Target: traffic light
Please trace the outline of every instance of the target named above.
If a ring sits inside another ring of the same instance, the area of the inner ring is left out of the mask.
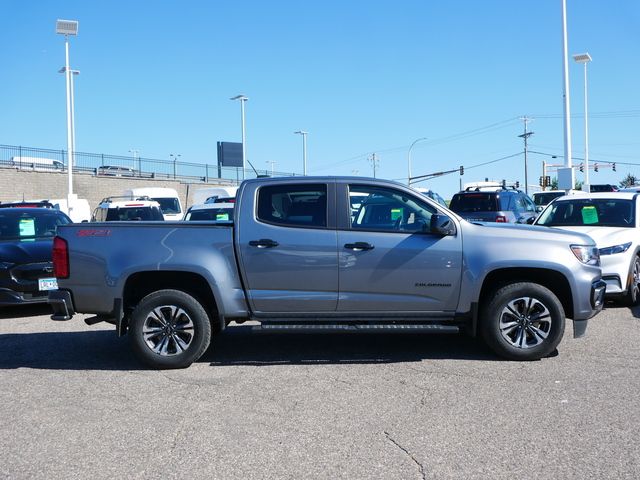
[[[615,171],[616,171],[616,165],[615,161],[612,165],[612,170]]]
[[[546,186],[545,185],[545,181],[543,180],[545,180],[543,176],[540,176],[539,179],[539,185],[542,187]]]
[[[545,186],[551,186],[551,178],[550,176],[546,176],[545,179]]]
[[[464,175],[464,166],[460,166],[459,168],[459,172],[460,176]]]
[[[584,172],[584,166],[581,162],[579,169],[580,167],[580,172]]]
[[[598,172],[598,167],[597,163],[594,163],[594,172]]]
[[[515,184],[516,189],[517,189],[521,186],[520,185],[519,181],[516,181]]]

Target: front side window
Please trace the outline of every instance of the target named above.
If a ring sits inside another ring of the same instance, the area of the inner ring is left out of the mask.
[[[259,189],[258,196],[258,208],[257,215],[259,220],[268,223],[294,227],[313,227],[318,228],[327,226],[327,187],[323,184],[302,184],[300,185],[288,185],[266,186]]]
[[[410,233],[428,231],[432,215],[437,212],[434,208],[423,202],[403,192],[391,189],[366,186],[351,185],[349,189],[349,195],[351,206],[351,223],[352,229],[374,230],[381,231],[392,231]]]

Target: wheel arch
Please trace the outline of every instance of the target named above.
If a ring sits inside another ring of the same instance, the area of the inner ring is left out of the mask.
[[[224,328],[224,320],[220,314],[217,301],[211,287],[205,278],[196,273],[180,271],[147,271],[145,272],[137,272],[128,277],[125,283],[123,291],[123,304],[124,316],[119,330],[123,333],[127,330],[129,316],[137,304],[146,296],[156,291],[167,289],[179,290],[192,296],[202,305],[209,317],[213,331],[217,332]]]
[[[484,279],[480,293],[479,300],[479,305],[482,307],[493,292],[505,285],[520,282],[530,282],[539,284],[547,288],[556,295],[562,306],[567,318],[573,318],[573,301],[570,284],[567,278],[561,273],[557,271],[549,269],[533,268],[504,268],[492,271]]]

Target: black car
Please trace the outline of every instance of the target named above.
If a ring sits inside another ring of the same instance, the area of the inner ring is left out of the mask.
[[[48,208],[2,208],[0,212],[0,305],[10,305],[32,303],[46,303],[48,298],[48,290],[57,289],[57,282],[53,275],[52,254],[53,239],[58,226],[71,223],[70,217],[57,210]]]
[[[463,191],[457,193],[452,197],[449,208],[462,217],[469,221],[513,223],[532,223],[537,214],[534,203],[526,194],[518,189],[504,186],[492,187],[469,187]]]

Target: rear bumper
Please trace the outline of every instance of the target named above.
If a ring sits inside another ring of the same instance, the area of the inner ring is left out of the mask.
[[[16,291],[9,289],[0,288],[0,305],[4,305],[6,306],[10,305],[33,304],[38,304],[47,303],[48,299],[46,292],[33,293]]]
[[[50,316],[52,320],[61,321],[70,320],[75,313],[75,312],[70,291],[62,290],[54,290],[49,292],[48,301],[52,308],[54,313]]]

